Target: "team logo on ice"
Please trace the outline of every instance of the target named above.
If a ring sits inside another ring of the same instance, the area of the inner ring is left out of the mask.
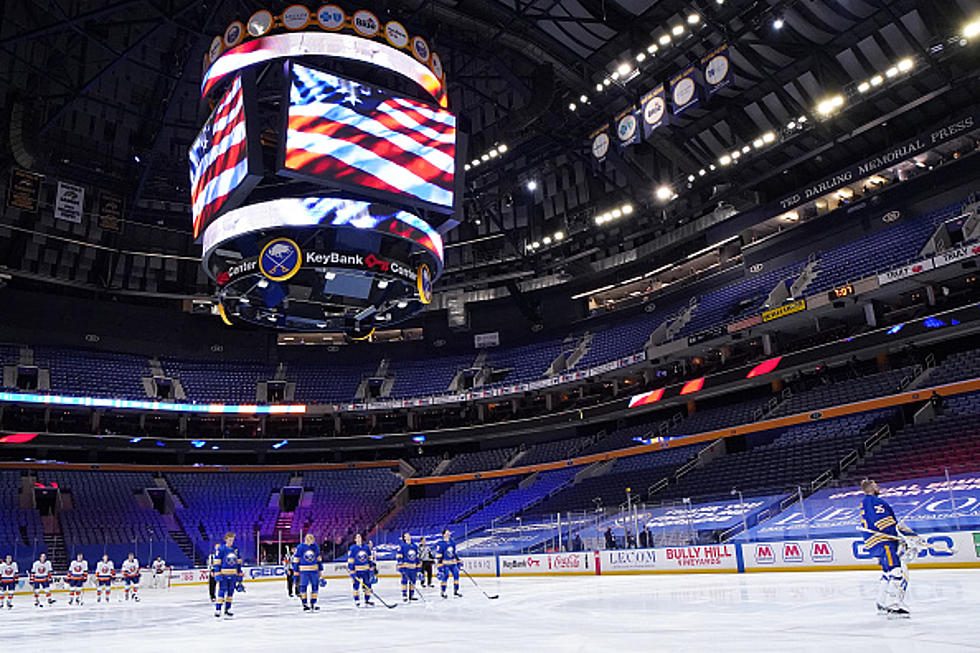
[[[263,275],[274,281],[284,281],[289,279],[299,271],[302,261],[300,248],[295,242],[287,238],[275,238],[264,246],[259,257],[259,268]]]

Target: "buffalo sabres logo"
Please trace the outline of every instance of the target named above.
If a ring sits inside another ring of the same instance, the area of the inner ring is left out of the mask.
[[[428,304],[432,302],[432,281],[430,269],[426,264],[421,264],[418,269],[417,274],[416,281],[421,303]]]
[[[308,562],[313,562],[315,557],[314,552],[311,550],[307,550],[304,554],[304,560]]]
[[[407,556],[410,560],[414,560],[416,557],[416,551],[414,550],[409,550]]]
[[[357,553],[357,558],[359,562],[363,562],[366,561],[368,556],[366,552],[362,551],[361,551]]]
[[[274,281],[284,281],[289,279],[299,271],[302,262],[300,248],[295,242],[287,238],[276,238],[265,245],[259,256],[259,267],[263,275]]]
[[[233,566],[237,565],[238,559],[236,553],[232,552],[225,555],[225,564],[229,566]]]
[[[448,557],[452,557],[454,554],[454,547],[450,546],[446,548],[446,553]]]

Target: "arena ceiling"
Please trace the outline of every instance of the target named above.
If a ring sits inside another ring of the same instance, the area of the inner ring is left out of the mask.
[[[500,143],[508,144],[507,155],[468,171],[466,215],[456,240],[489,239],[460,261],[469,263],[518,261],[522,269],[540,274],[556,269],[529,257],[525,243],[560,228],[573,233],[603,206],[626,200],[639,207],[634,219],[598,235],[582,228],[551,261],[595,250],[600,255],[631,232],[656,226],[662,231],[697,216],[732,194],[772,195],[820,170],[830,170],[935,117],[955,113],[976,98],[976,48],[957,45],[959,31],[978,11],[972,0],[365,0],[346,9],[369,8],[383,18],[398,18],[415,33],[425,34],[446,63],[452,107],[470,130],[469,152],[478,157]],[[125,220],[190,231],[186,151],[202,120],[199,94],[202,61],[211,39],[258,9],[283,9],[257,0],[50,0],[13,0],[0,4],[0,89],[7,146],[0,149],[4,169],[16,165],[81,183],[124,190]],[[734,83],[600,169],[589,166],[589,134],[660,83],[724,43],[731,47]],[[540,195],[524,198],[527,181],[567,176],[574,165],[587,171],[590,198],[574,211],[541,211]],[[841,114],[822,121],[816,110],[821,101],[888,70],[905,57],[914,60],[915,68],[852,102]],[[754,150],[734,167],[720,164],[726,154],[747,147],[768,131],[781,135],[775,146]],[[667,185],[679,196],[667,207],[655,191]],[[194,255],[190,241],[178,239],[171,254]],[[527,204],[518,216],[512,205]]]

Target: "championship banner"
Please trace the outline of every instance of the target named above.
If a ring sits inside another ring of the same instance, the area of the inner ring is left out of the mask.
[[[640,113],[642,117],[643,131],[643,138],[648,139],[654,130],[667,122],[666,100],[664,87],[662,84],[644,95],[640,101]]]
[[[638,113],[634,107],[631,107],[618,115],[615,121],[616,129],[617,143],[620,150],[624,149],[639,142],[640,136]]]
[[[712,52],[702,57],[701,62],[707,95],[710,97],[733,82],[734,76],[727,43],[717,48]]]
[[[677,116],[690,109],[698,106],[700,98],[699,98],[697,78],[698,70],[694,65],[689,67],[671,79],[669,84],[670,90],[671,103],[673,108],[673,115]]]
[[[590,138],[592,154],[595,163],[602,163],[605,159],[608,153],[610,144],[609,128],[608,124],[603,126],[591,134]]]
[[[55,218],[76,223],[81,223],[84,201],[84,196],[85,192],[83,187],[77,186],[60,181],[58,183],[54,214]]]
[[[10,207],[19,209],[26,212],[36,213],[38,209],[41,182],[43,176],[20,169],[14,167],[11,171],[7,202]]]
[[[123,207],[123,199],[122,197],[106,191],[99,191],[98,212],[99,225],[103,230],[119,232],[122,219]]]

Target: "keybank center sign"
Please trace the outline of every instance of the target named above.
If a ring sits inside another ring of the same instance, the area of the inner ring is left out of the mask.
[[[914,156],[942,143],[962,135],[976,126],[975,116],[971,114],[943,124],[910,140],[897,145],[884,152],[823,179],[779,201],[779,211],[785,211],[791,209],[803,203]]]

